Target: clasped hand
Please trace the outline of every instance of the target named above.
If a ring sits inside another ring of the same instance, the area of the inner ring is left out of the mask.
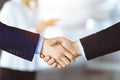
[[[74,42],[67,39],[63,37],[58,37],[56,38],[48,39],[44,39],[43,45],[40,57],[46,62],[47,62],[47,64],[53,67],[57,68],[61,68],[65,67],[71,63],[72,62],[76,60],[74,59],[81,55],[80,50],[79,50],[77,42]]]

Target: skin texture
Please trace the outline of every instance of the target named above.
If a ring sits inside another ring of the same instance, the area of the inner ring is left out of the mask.
[[[48,63],[48,65],[51,65],[59,68],[64,67],[70,64],[71,61],[74,61],[74,55],[64,48],[59,44],[57,43],[54,45],[50,44],[54,42],[54,39],[44,39],[42,50],[41,54],[42,53],[44,56],[48,56],[42,60],[44,60],[44,61]]]
[[[75,57],[76,58],[79,56],[81,56],[81,53],[78,46],[77,42],[74,42],[62,37],[57,37],[59,38],[54,38],[48,41],[45,45],[48,44],[49,42],[49,47],[47,47],[45,46],[45,49],[43,45],[43,49],[45,51],[42,51],[41,59],[42,57],[44,61],[48,63],[47,64],[51,66],[57,68],[55,67],[60,68],[61,68],[65,67],[71,63],[69,62],[71,62],[75,61]],[[51,54],[47,54],[50,52],[51,52]],[[52,45],[52,49],[50,48]],[[46,40],[45,41],[46,43]]]

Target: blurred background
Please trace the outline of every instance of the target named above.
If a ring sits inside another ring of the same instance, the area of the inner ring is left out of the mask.
[[[31,26],[35,25],[35,29],[31,29],[31,27],[22,27],[22,29],[24,29],[39,33],[45,37],[47,38],[51,38],[61,36],[63,36],[73,41],[79,40],[79,39],[91,34],[95,33],[112,25],[118,22],[120,22],[120,0],[38,0],[36,6],[37,4],[37,12],[32,14],[34,8],[30,8],[33,10],[31,11],[25,10],[23,6],[21,7],[17,5],[15,5],[24,0],[0,0],[1,15],[0,20],[5,23],[11,25],[15,26],[19,26],[18,23],[22,26]],[[31,71],[35,71],[35,80],[120,80],[120,51],[115,52],[95,59],[93,60],[87,61],[82,57],[77,58],[77,60],[73,63],[65,68],[61,69],[55,69],[50,67],[45,63],[41,60],[38,59],[32,62],[34,67],[29,68],[29,66],[24,65],[27,63],[31,66],[30,62],[23,63],[26,61],[22,60],[24,62],[19,64],[18,64],[20,61],[16,64],[14,60],[13,56],[11,56],[11,63],[6,60],[2,54],[3,52],[2,50],[0,62],[1,69],[6,69],[22,71],[27,71],[27,72]],[[21,22],[16,19],[19,19],[19,17],[22,21],[22,13],[27,13],[29,16],[24,15],[24,17],[27,17],[29,21]],[[27,0],[29,1],[33,1],[30,3],[32,7],[33,6],[35,6],[33,4],[35,0]],[[27,7],[29,7],[30,5],[26,3]],[[21,67],[18,68],[18,65],[21,65]],[[15,66],[10,66],[10,64],[12,65],[13,64]],[[9,17],[13,15],[13,17],[9,18]],[[30,17],[31,14],[34,17]],[[17,11],[22,11],[18,13],[17,12]],[[0,73],[2,74],[2,70],[0,70],[1,72]],[[30,23],[35,23],[33,24],[28,24]],[[35,65],[37,64],[35,63],[41,63],[39,64]],[[8,9],[6,9],[7,7],[8,5]],[[13,20],[11,19],[16,18]],[[26,68],[23,67],[26,66]],[[37,70],[36,68],[37,65]],[[28,80],[30,79],[25,79]]]

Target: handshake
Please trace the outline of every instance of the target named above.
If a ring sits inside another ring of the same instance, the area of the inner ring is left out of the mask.
[[[63,37],[56,37],[58,38],[44,39],[43,44],[43,45],[40,56],[46,63],[47,61],[47,64],[55,68],[61,68],[65,67],[71,63],[71,62],[75,61],[75,57],[76,58],[79,56],[81,56],[81,54],[77,41],[75,42],[69,40]]]

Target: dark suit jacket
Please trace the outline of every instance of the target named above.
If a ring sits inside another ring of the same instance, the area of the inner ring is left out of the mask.
[[[27,31],[12,27],[6,25],[0,22],[0,49],[4,50],[14,55],[18,56],[27,60],[28,60],[32,61],[35,51],[38,41],[39,37],[39,34],[32,33]]]
[[[106,54],[120,50],[120,22],[106,29],[94,34],[84,38],[80,40],[83,46],[85,53],[86,56],[88,60],[91,59],[104,55],[106,55]]]

